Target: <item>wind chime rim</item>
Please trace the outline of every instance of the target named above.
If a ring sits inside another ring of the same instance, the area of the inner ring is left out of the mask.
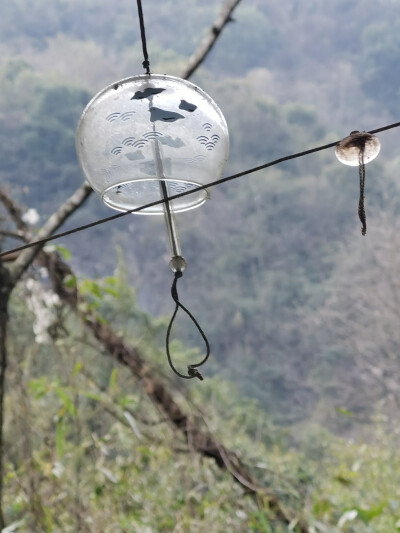
[[[189,184],[195,187],[199,187],[199,183],[190,180],[170,179],[167,178],[162,180],[155,178],[145,178],[141,179],[131,179],[123,182],[119,182],[118,185],[112,185],[105,189],[100,196],[101,199],[105,205],[115,210],[122,212],[130,211],[128,209],[124,209],[118,206],[104,196],[109,192],[123,185],[136,184],[140,182],[146,183],[147,182],[158,182],[162,181],[166,183],[170,183],[174,184],[181,183],[185,185]],[[210,199],[210,193],[207,188],[197,192],[203,194],[196,203],[186,207],[174,207],[172,199],[171,211],[174,213],[182,213],[200,207]],[[137,215],[156,216],[160,216],[159,211],[151,211],[151,207],[146,209],[136,211],[131,214]]]

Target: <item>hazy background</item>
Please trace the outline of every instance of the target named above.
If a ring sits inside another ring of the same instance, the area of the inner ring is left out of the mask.
[[[379,134],[382,147],[379,157],[366,167],[367,236],[362,238],[357,213],[359,189],[357,169],[343,166],[336,160],[333,149],[277,166],[214,188],[211,200],[201,208],[178,216],[183,252],[189,266],[179,288],[182,299],[200,321],[212,344],[212,361],[207,366],[206,376],[219,376],[238,386],[239,398],[253,397],[272,423],[286,429],[289,440],[296,443],[318,426],[344,437],[367,438],[378,414],[390,430],[398,425],[400,261],[399,242],[399,129]],[[353,130],[370,130],[399,120],[400,2],[383,0],[296,1],[243,0],[210,55],[191,80],[211,95],[225,114],[232,144],[225,176],[295,152],[344,138]],[[0,21],[0,181],[23,206],[37,208],[42,221],[82,183],[74,148],[75,128],[83,108],[96,92],[116,80],[143,72],[136,7],[132,0],[10,0],[2,3]],[[59,241],[72,252],[71,263],[81,276],[111,276],[120,258],[124,263],[140,309],[156,317],[171,314],[169,256],[162,218],[130,216]],[[145,0],[143,5],[152,71],[178,75],[221,8],[215,0]],[[113,213],[94,197],[69,220],[69,228]],[[182,320],[177,333],[185,346],[201,346],[190,324]],[[4,249],[15,244],[7,240]],[[162,350],[158,360],[164,365]]]
[[[200,319],[212,342],[214,363],[210,369],[239,383],[244,392],[255,396],[276,421],[288,422],[328,415],[334,405],[369,412],[381,398],[381,387],[364,367],[366,357],[385,375],[384,351],[388,350],[397,357],[395,292],[389,287],[397,283],[396,254],[398,130],[380,134],[382,150],[378,159],[367,167],[366,187],[368,232],[362,239],[357,215],[358,171],[338,164],[333,149],[269,169],[216,188],[208,205],[178,217],[184,254],[189,264],[181,289],[182,297]],[[400,3],[383,1],[276,3],[263,0],[244,0],[207,60],[192,80],[213,96],[227,118],[232,144],[225,175],[298,151],[344,137],[353,129],[368,130],[398,120],[400,33],[395,21],[400,13]],[[83,181],[74,152],[74,130],[83,107],[96,92],[112,81],[142,72],[137,16],[131,1],[14,1],[3,4],[1,17],[0,180],[23,205],[37,208],[43,219]],[[133,216],[63,240],[62,244],[71,250],[73,266],[86,275],[107,275],[115,268],[116,246],[120,247],[142,307],[155,315],[170,312],[168,254],[162,219]],[[216,1],[145,1],[146,30],[153,72],[178,74],[220,8]],[[69,227],[112,213],[94,198],[71,219]],[[190,325],[181,332],[191,342]],[[392,303],[394,316],[388,316],[388,304]]]

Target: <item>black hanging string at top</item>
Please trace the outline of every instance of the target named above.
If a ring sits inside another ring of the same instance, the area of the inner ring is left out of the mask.
[[[176,271],[174,279],[171,289],[171,295],[176,305],[174,311],[167,329],[166,340],[166,350],[168,362],[171,368],[176,375],[184,379],[190,379],[197,378],[202,381],[204,378],[198,370],[199,367],[206,363],[210,354],[210,347],[209,342],[204,332],[195,318],[185,306],[183,306],[179,300],[177,289],[177,284],[178,280],[183,275],[181,271]],[[206,354],[203,359],[203,360],[198,363],[192,364],[188,366],[188,375],[183,374],[178,371],[173,364],[170,352],[170,335],[173,323],[180,307],[189,317],[195,325],[203,339],[206,347]]]
[[[215,186],[235,180],[242,177],[290,160],[303,157],[307,155],[328,149],[336,146],[341,141],[336,141],[324,145],[286,156],[277,159],[214,181],[204,185],[200,185],[186,191],[169,196],[167,199],[161,199],[150,203],[144,204],[139,207],[98,220],[66,231],[51,235],[48,237],[34,241],[29,243],[0,253],[0,258],[8,255],[34,246],[41,245],[54,240],[121,218],[133,213],[139,212],[154,206],[163,204],[167,201],[171,202],[176,199],[184,197]],[[371,130],[367,133],[373,134],[400,127],[400,121],[392,124]]]
[[[144,20],[142,5],[141,0],[137,0],[138,12],[140,26],[143,54],[144,60],[142,64],[144,69],[146,70],[146,74],[151,75],[150,68],[150,62],[148,56],[146,38]]]

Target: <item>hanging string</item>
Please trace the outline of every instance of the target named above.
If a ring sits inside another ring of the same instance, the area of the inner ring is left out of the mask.
[[[171,295],[176,305],[174,311],[167,329],[166,338],[166,350],[168,362],[173,372],[182,379],[190,379],[197,378],[202,381],[204,378],[198,370],[199,367],[205,364],[210,354],[210,347],[209,342],[205,334],[195,318],[186,307],[185,307],[180,303],[177,288],[178,279],[182,277],[183,273],[181,271],[177,271],[174,276],[174,280],[171,289]],[[196,327],[203,339],[206,347],[206,354],[202,361],[194,364],[188,365],[188,375],[180,373],[175,367],[172,361],[170,350],[170,333],[179,308],[181,308],[190,318]]]
[[[364,151],[364,146],[361,146],[359,154],[359,167],[360,189],[360,195],[359,200],[358,215],[362,225],[361,233],[364,237],[366,234],[366,216],[364,204],[365,179],[365,174]]]
[[[150,62],[148,56],[146,38],[144,20],[142,5],[141,0],[137,0],[138,13],[140,26],[141,37],[143,53],[144,60],[142,64],[144,69],[146,70],[146,74],[151,75],[150,68]]]

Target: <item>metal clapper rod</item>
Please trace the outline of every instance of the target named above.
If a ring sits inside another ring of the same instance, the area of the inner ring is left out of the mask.
[[[171,205],[168,199],[169,194],[168,183],[165,179],[164,168],[161,153],[161,148],[158,140],[154,139],[153,143],[154,151],[154,156],[156,167],[156,173],[159,180],[160,191],[161,193],[161,198],[165,200],[163,204],[164,216],[168,239],[172,257],[171,259],[170,268],[174,271],[176,271],[176,266],[182,262],[182,268],[179,270],[184,270],[184,262],[180,245],[173,209],[171,209]]]

